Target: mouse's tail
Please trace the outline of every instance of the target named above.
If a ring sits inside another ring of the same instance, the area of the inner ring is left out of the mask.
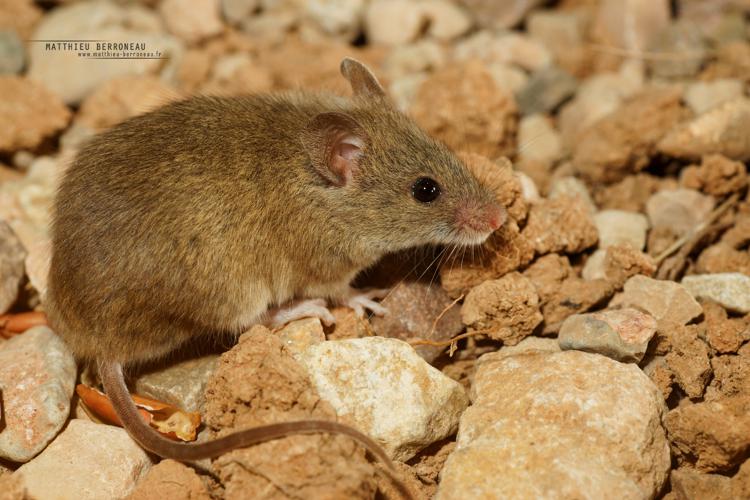
[[[395,466],[380,446],[369,437],[352,427],[336,422],[321,420],[306,420],[265,425],[237,432],[221,438],[201,443],[186,443],[173,441],[161,435],[144,421],[131,397],[127,388],[121,363],[112,361],[103,361],[98,364],[100,377],[107,395],[124,428],[141,447],[161,457],[184,461],[191,461],[218,456],[234,449],[246,447],[290,435],[297,434],[328,433],[346,435],[358,442],[388,469],[389,475],[405,498],[411,498],[409,491],[401,481],[397,479]]]

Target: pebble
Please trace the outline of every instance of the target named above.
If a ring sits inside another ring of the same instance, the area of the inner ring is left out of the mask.
[[[750,403],[748,398],[735,397],[718,400],[679,405],[667,414],[665,421],[674,452],[679,463],[694,465],[696,469],[706,472],[728,472],[744,461],[750,448],[750,414],[748,410]]]
[[[525,71],[515,66],[506,63],[496,62],[486,63],[486,69],[492,76],[496,84],[499,88],[506,89],[515,94],[521,91],[527,84],[529,77]]]
[[[461,317],[464,324],[471,330],[483,331],[492,338],[498,340],[502,340],[504,344],[513,345],[530,335],[543,319],[540,309],[540,300],[533,284],[530,280],[517,272],[511,272],[499,279],[486,281],[470,290],[467,295],[461,308]]]
[[[515,96],[522,115],[531,115],[537,113],[549,113],[554,111],[565,101],[574,95],[578,87],[578,82],[573,76],[556,66],[550,66],[533,73],[523,89]]]
[[[121,76],[151,74],[158,72],[163,75],[170,75],[183,49],[180,41],[162,32],[162,21],[158,15],[138,5],[120,5],[109,2],[81,2],[58,6],[45,15],[35,29],[32,39],[99,39],[145,43],[147,51],[160,51],[165,59],[102,60],[79,57],[77,51],[46,51],[41,43],[31,44],[29,51],[30,63],[27,77],[39,82],[61,97],[66,104],[77,104],[105,81]]]
[[[480,358],[472,387],[472,405],[461,417],[456,449],[449,457],[442,472],[436,499],[477,498],[654,498],[661,489],[670,470],[670,450],[660,421],[666,409],[659,391],[637,366],[619,363],[605,357],[576,351],[558,353],[528,352],[513,356],[491,353]]]
[[[62,433],[36,458],[18,469],[13,475],[21,478],[29,496],[33,498],[65,498],[85,500],[101,500],[126,497],[136,484],[148,471],[152,464],[148,454],[132,440],[124,429],[80,419],[73,419]]]
[[[226,20],[233,24],[237,25],[247,18],[251,17],[261,4],[261,0],[221,0],[221,12]]]
[[[634,307],[649,313],[661,324],[674,324],[683,325],[702,314],[703,310],[699,304],[685,287],[673,281],[659,280],[636,274],[625,283],[623,293],[613,300],[610,306]]]
[[[586,46],[584,45],[587,29],[590,19],[590,10],[585,8],[563,10],[555,9],[539,9],[532,12],[526,19],[526,27],[529,34],[532,38],[539,41],[553,54],[556,64],[567,71],[577,74],[585,73],[587,61]]]
[[[562,156],[562,142],[559,134],[553,126],[550,118],[541,114],[533,114],[535,115],[524,116],[520,121],[519,126],[518,137],[519,159],[525,161],[538,161],[550,166],[554,165]]]
[[[586,261],[581,272],[582,277],[587,281],[603,279],[613,284],[619,290],[630,277],[640,274],[647,276],[653,275],[656,270],[654,259],[650,256],[635,248],[631,244],[619,244],[597,249]]]
[[[170,366],[139,375],[135,382],[136,393],[146,396],[171,404],[190,412],[197,412],[202,411],[205,404],[205,398],[204,394],[207,382],[216,367],[218,360],[218,355],[207,355],[202,357],[179,362]]]
[[[742,314],[750,313],[750,277],[744,274],[735,272],[729,273],[708,274],[687,276],[682,279],[681,284],[696,298],[714,301],[731,311]]]
[[[308,347],[326,340],[326,336],[324,332],[322,322],[317,318],[303,318],[286,324],[282,329],[275,332],[280,338],[285,346],[295,358],[299,360],[301,355]],[[339,327],[338,320],[336,326]]]
[[[595,214],[598,209],[592,198],[586,185],[578,178],[571,176],[565,176],[561,177],[555,177],[551,182],[549,188],[548,198],[553,200],[560,198],[577,198],[581,200],[591,214]]]
[[[428,23],[427,33],[436,39],[443,41],[449,41],[457,38],[468,32],[473,27],[473,21],[468,12],[451,1],[447,0],[427,0],[421,3],[421,8]]]
[[[486,31],[481,31],[455,44],[454,54],[457,60],[479,59],[487,63],[501,63],[514,65],[531,72],[539,71],[550,66],[552,59],[550,52],[539,42],[520,33],[510,32],[503,34],[496,34]]]
[[[668,367],[674,376],[675,381],[690,399],[698,399],[703,397],[705,389],[712,376],[712,369],[709,357],[709,349],[706,343],[699,336],[704,335],[696,326],[671,325],[664,327],[660,324],[660,331],[661,341],[672,348],[666,353],[665,360]]]
[[[599,2],[591,31],[595,40],[606,45],[632,51],[643,51],[648,47],[659,33],[668,28],[670,20],[670,4],[668,0],[605,0]]]
[[[7,223],[0,221],[0,313],[5,313],[16,301],[25,273],[24,264],[27,254],[23,246],[13,231]]]
[[[135,489],[128,495],[127,500],[163,500],[167,499],[202,500],[211,500],[208,489],[194,469],[174,460],[166,459],[150,468],[148,472],[138,483]]]
[[[714,208],[715,202],[714,198],[703,194],[695,190],[682,188],[662,190],[651,196],[646,203],[646,211],[652,227],[668,228],[673,234],[682,235],[692,230],[699,224],[705,220]]]
[[[388,309],[389,313],[382,317],[375,316],[370,321],[375,334],[382,337],[399,339],[407,341],[413,338],[429,340],[438,342],[447,340],[459,334],[463,329],[459,306],[452,301],[448,295],[440,286],[416,282],[399,284],[390,290],[381,304]],[[429,364],[443,352],[447,346],[441,347],[425,345],[418,345],[413,348]]]
[[[372,0],[367,7],[365,15],[365,29],[368,41],[373,44],[396,45],[404,44],[414,41],[418,38],[425,21],[425,13],[418,2],[414,2],[407,0]]]
[[[596,225],[599,237],[599,248],[606,248],[613,245],[625,244],[629,244],[634,248],[641,251],[645,246],[646,240],[646,236],[649,226],[649,222],[646,216],[640,213],[617,210],[602,210],[593,216],[594,224]]]
[[[340,36],[349,41],[353,40],[361,33],[366,5],[365,0],[312,0],[305,2],[304,8],[308,17],[325,33],[332,36]]]
[[[487,0],[462,0],[462,3],[474,13],[478,23],[483,27],[490,28],[510,28],[518,24],[526,15],[529,12],[537,6],[543,3],[543,0],[518,0],[510,2]]]
[[[549,199],[532,205],[525,228],[521,232],[533,245],[538,255],[557,252],[572,253],[577,253],[596,244],[598,236],[590,211],[585,202],[578,198],[560,197],[553,199]],[[563,227],[567,230],[559,231]]]
[[[14,76],[0,76],[0,151],[12,151],[20,149],[33,149],[39,146],[45,138],[49,137],[65,127],[72,114],[59,97],[40,84],[27,78]]]
[[[674,54],[678,57],[664,59],[652,60],[648,61],[648,66],[652,76],[656,78],[674,79],[694,77],[703,65],[708,54],[706,44],[693,23],[681,21],[671,23],[655,35],[650,44],[649,50],[656,53]]]
[[[685,90],[684,97],[686,102],[695,115],[699,115],[714,108],[727,101],[733,100],[743,95],[744,90],[744,86],[743,82],[737,79],[719,79],[711,81],[698,81],[688,84]]]
[[[721,154],[735,160],[744,161],[750,160],[750,138],[746,132],[750,127],[750,99],[743,97],[728,100],[693,119],[675,126],[672,130],[661,139],[657,146],[658,150],[666,155],[684,159],[699,160],[701,156],[714,153]]]
[[[25,56],[23,44],[15,31],[0,29],[0,75],[12,75],[21,73],[25,64]]]
[[[600,354],[621,362],[631,362],[638,363],[643,359],[649,342],[656,332],[657,323],[655,319],[650,315],[631,308],[606,310],[585,314],[578,314],[570,316],[562,323],[558,338],[559,345],[562,350],[577,350]]]
[[[302,359],[319,394],[333,406],[339,416],[349,419],[360,429],[381,443],[391,458],[404,461],[412,457],[421,449],[454,433],[457,427],[459,417],[468,404],[468,399],[462,386],[425,362],[408,344],[399,340],[376,337],[325,342],[311,346]]]
[[[0,388],[3,400],[3,426],[0,431],[0,457],[17,462],[26,462],[40,452],[59,432],[67,420],[70,410],[70,400],[72,396],[77,373],[76,365],[72,355],[65,344],[47,327],[39,326],[0,344]]]
[[[411,44],[394,47],[386,57],[382,65],[385,73],[392,79],[414,76],[414,73],[420,73],[437,69],[444,66],[446,61],[446,51],[441,45],[433,40],[420,40]]]
[[[171,33],[189,42],[196,42],[222,32],[223,27],[220,16],[220,9],[219,0],[162,0],[159,5],[159,10],[166,26]]]

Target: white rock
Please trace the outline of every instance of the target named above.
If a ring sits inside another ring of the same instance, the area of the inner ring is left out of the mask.
[[[449,0],[429,0],[422,2],[421,7],[429,23],[428,28],[428,34],[440,40],[452,40],[466,33],[472,26],[472,20],[466,11]]]
[[[77,371],[74,359],[67,347],[48,327],[39,326],[14,337],[0,345],[0,389],[3,401],[3,425],[0,429],[0,457],[19,462],[26,462],[42,450],[58,433],[68,418]]]
[[[449,457],[441,473],[441,481],[435,498],[439,500],[466,498],[626,498],[639,499],[655,497],[666,480],[670,466],[670,451],[661,420],[666,410],[661,393],[637,366],[621,364],[602,356],[574,351],[557,353],[529,352],[509,357],[493,353],[481,357],[472,387],[472,405],[462,416],[455,450]]]
[[[618,306],[633,307],[647,312],[653,316],[659,323],[683,325],[703,313],[702,308],[685,287],[673,281],[658,280],[639,275],[629,278],[624,287],[624,291],[611,301],[610,306]]]
[[[146,475],[152,464],[147,454],[121,428],[78,419],[74,419],[53,443],[41,454],[30,462],[20,467],[13,475],[21,478],[31,498],[45,498],[87,500],[103,500],[126,497],[141,477]]]
[[[535,114],[522,117],[519,125],[518,140],[519,159],[526,161],[538,161],[551,166],[562,157],[562,142],[559,134],[552,124],[550,118],[542,114]]]
[[[364,0],[308,0],[304,5],[308,16],[324,33],[335,36],[340,35],[344,36],[347,40],[352,40],[357,37],[362,27],[366,5]]]
[[[29,45],[30,65],[28,76],[43,83],[46,87],[61,96],[66,103],[75,104],[101,84],[116,77],[160,72],[162,76],[172,75],[182,51],[180,41],[162,32],[160,17],[145,8],[137,5],[121,6],[107,2],[81,2],[73,4],[58,6],[43,17],[33,35],[33,39],[89,39],[145,43],[145,52],[160,51],[166,59],[94,59],[78,56],[78,50],[45,51],[45,43],[33,43]],[[97,52],[96,43],[92,41],[84,52]]]
[[[398,109],[405,112],[411,107],[422,84],[428,77],[427,73],[420,72],[410,75],[401,77],[392,81],[388,88],[391,99],[395,102]]]
[[[540,195],[539,191],[534,181],[529,176],[522,172],[516,172],[515,175],[518,180],[520,184],[523,198],[527,202],[536,202],[542,199]]]
[[[425,13],[419,3],[407,0],[373,0],[367,8],[365,16],[365,25],[368,41],[375,44],[397,45],[407,43],[417,39],[425,21]]]
[[[646,235],[649,225],[648,219],[643,215],[639,213],[619,210],[604,210],[594,214],[594,222],[597,228],[599,235],[599,247],[604,248],[614,245],[626,243],[641,251],[645,246],[646,240]]]
[[[252,16],[255,11],[259,8],[262,0],[221,0],[221,11],[225,19],[231,23],[238,24],[247,18]]]
[[[742,161],[750,160],[750,135],[746,133],[750,126],[750,99],[744,96],[727,101],[715,107],[692,120],[680,124],[660,140],[657,147],[660,152],[670,156],[693,160],[697,160],[704,155],[711,154],[722,154],[732,159]]]
[[[556,199],[560,197],[576,197],[581,199],[592,214],[597,212],[597,208],[585,184],[578,178],[571,176],[553,178],[550,185],[548,199]]]
[[[462,386],[425,362],[408,344],[400,340],[377,337],[323,342],[310,347],[300,360],[307,368],[320,396],[331,404],[339,415],[353,421],[358,428],[381,443],[388,454],[394,459],[405,461],[426,446],[455,432],[460,414],[467,407],[468,399]]]
[[[750,277],[742,273],[718,273],[714,274],[693,275],[684,277],[681,283],[695,298],[714,301],[731,311],[743,314],[750,313]]]
[[[478,58],[488,63],[499,63],[512,64],[532,72],[549,66],[552,60],[550,52],[540,43],[525,35],[514,32],[498,35],[485,31],[481,31],[457,44],[455,48],[455,57],[459,60]]]
[[[697,115],[699,115],[727,101],[739,97],[743,95],[744,87],[743,83],[739,80],[735,79],[720,79],[706,82],[699,81],[692,83],[685,88],[684,99],[693,112]]]
[[[223,27],[220,16],[220,9],[219,0],[162,0],[159,6],[159,10],[166,25],[170,32],[182,39],[194,42],[221,33]]]
[[[500,62],[487,62],[486,68],[492,76],[495,82],[499,88],[515,94],[523,89],[526,85],[529,79],[528,75],[521,69],[509,64]]]
[[[440,68],[445,64],[446,60],[445,49],[438,43],[432,40],[421,40],[411,44],[394,47],[388,54],[383,63],[383,69],[386,75],[391,79],[395,79],[412,76],[417,73],[433,70]]]
[[[691,189],[680,188],[669,190],[661,190],[650,197],[646,204],[646,212],[650,220],[652,227],[660,227],[669,228],[675,235],[682,235],[693,229],[699,224],[706,219],[713,209],[715,204],[714,198]]]
[[[605,261],[607,250],[603,248],[599,248],[593,253],[589,257],[583,267],[581,273],[583,279],[588,280],[605,279],[607,278],[605,270]]]

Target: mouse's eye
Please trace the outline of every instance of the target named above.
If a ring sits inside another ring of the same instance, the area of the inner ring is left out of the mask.
[[[412,196],[418,201],[422,203],[428,203],[434,201],[440,194],[440,187],[436,181],[428,177],[421,177],[415,181],[412,187]]]

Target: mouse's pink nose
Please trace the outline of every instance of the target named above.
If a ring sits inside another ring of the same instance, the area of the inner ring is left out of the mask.
[[[474,203],[467,204],[459,207],[456,212],[456,223],[459,229],[470,229],[477,232],[491,232],[496,230],[502,226],[507,218],[507,212],[500,204],[493,202],[484,204]]]

